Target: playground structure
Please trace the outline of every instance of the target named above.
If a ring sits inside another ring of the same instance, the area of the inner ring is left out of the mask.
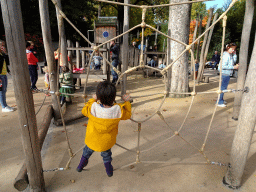
[[[132,152],[136,153],[136,161],[133,163],[156,163],[154,162],[140,161],[140,153],[144,152],[140,150],[140,135],[142,123],[150,119],[157,114],[172,131],[173,135],[169,138],[167,140],[175,136],[178,136],[188,144],[197,150],[205,159],[205,164],[210,164],[225,165],[222,163],[210,161],[204,152],[207,140],[215,114],[218,105],[216,105],[206,134],[204,142],[200,148],[188,142],[185,138],[180,135],[180,131],[184,126],[185,121],[186,121],[194,100],[195,96],[199,94],[209,94],[218,93],[218,101],[219,99],[219,95],[223,92],[234,92],[239,91],[244,92],[247,90],[229,90],[221,91],[219,82],[219,90],[210,92],[196,92],[195,85],[195,78],[194,81],[193,92],[179,93],[167,92],[166,89],[161,93],[163,95],[163,99],[161,103],[155,112],[155,113],[144,119],[140,120],[130,119],[138,124],[138,141],[137,150]],[[172,63],[167,66],[166,69],[160,70],[146,65],[142,50],[139,57],[139,63],[128,70],[122,73],[117,69],[112,66],[108,59],[104,54],[100,53],[100,54],[106,61],[109,67],[110,67],[119,74],[118,83],[126,75],[138,69],[151,69],[158,72],[162,74],[166,87],[167,75],[167,70],[186,52],[190,50],[192,45],[199,39],[208,31],[218,22],[223,18],[223,32],[223,40],[224,43],[226,21],[226,14],[236,1],[233,1],[230,6],[205,32],[197,39],[191,44],[187,45],[172,38],[162,33],[156,29],[145,23],[145,15],[147,10],[151,6],[139,6],[128,4],[109,1],[103,1],[99,0],[97,1],[105,2],[127,6],[134,6],[143,10],[142,15],[142,23],[127,31],[126,32],[98,45],[94,45],[93,49],[89,62],[90,63],[95,52],[99,50],[101,46],[103,46],[110,42],[111,40],[115,40],[120,37],[128,33],[136,28],[141,27],[142,29],[142,38],[144,35],[144,30],[146,26],[174,41],[178,42],[186,48],[179,57],[175,59]],[[179,94],[192,95],[192,100],[189,109],[183,122],[181,126],[178,130],[174,130],[168,125],[160,111],[160,107],[161,108],[167,95],[168,94]],[[70,162],[77,152],[73,153],[68,143],[69,148],[70,158],[65,168],[56,168],[52,169],[52,171],[69,169]],[[86,90],[88,81],[88,77],[90,74],[90,69],[87,65],[87,72],[86,81],[83,94],[81,96],[86,100]],[[52,0],[61,16],[66,19],[69,23],[73,25],[68,19],[57,4],[55,0]],[[62,112],[61,107],[60,109],[59,99],[57,99],[58,110],[60,111],[61,119],[64,128],[67,135],[65,124]],[[52,97],[59,97],[58,89],[54,90],[51,90]],[[75,28],[90,45],[93,45],[85,36],[83,36],[79,30]],[[22,187],[29,185],[26,180],[26,179],[22,179]],[[164,6],[172,6],[178,4],[169,4],[165,5],[160,5],[157,7]],[[51,81],[56,84],[59,80],[55,81],[52,77]],[[144,39],[143,37],[141,42],[142,48],[144,43]],[[194,66],[194,59],[192,56],[192,66]],[[195,1],[193,2],[184,2],[187,3],[202,2],[200,1]],[[118,144],[117,145],[125,149],[130,150]],[[10,47],[8,41],[11,40],[7,38],[8,47]],[[52,115],[46,118],[51,119]],[[48,64],[51,65],[50,58]],[[43,187],[42,182],[41,182],[40,186]],[[223,42],[222,48],[225,46]],[[54,71],[54,67],[50,70]],[[68,142],[69,144],[68,137],[66,137]],[[220,76],[220,83],[221,81],[221,74]],[[43,138],[39,140],[42,142]],[[40,160],[38,160],[39,164],[40,164]],[[34,184],[30,182],[30,185]],[[70,48],[69,51],[73,49]],[[49,58],[47,55],[47,60]],[[52,112],[48,112],[49,114]],[[220,66],[221,69],[221,63]]]

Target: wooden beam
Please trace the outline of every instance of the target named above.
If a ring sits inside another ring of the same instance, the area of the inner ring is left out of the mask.
[[[62,16],[58,13],[57,6],[56,8],[56,12],[58,23],[58,28],[61,41],[61,45],[60,50],[61,56],[59,57],[62,57],[63,66],[68,66],[67,51],[67,45],[65,33],[64,20]],[[61,0],[56,0],[57,4],[60,9],[62,9],[61,2]]]
[[[122,72],[124,73],[128,68],[128,54],[129,46],[128,42],[129,34],[125,34],[123,37],[122,55]],[[128,31],[129,29],[129,6],[124,6],[124,16],[123,27],[123,31]],[[125,94],[126,93],[127,85],[127,74],[124,74],[121,84],[121,95]],[[130,0],[124,0],[124,3],[129,4]],[[123,51],[126,50],[128,51]]]
[[[67,47],[68,52],[70,49],[71,51],[75,50],[88,51],[92,50],[92,51],[95,49],[88,47]],[[107,52],[107,48],[99,48],[98,50],[101,52]]]
[[[43,40],[44,44],[46,58],[48,66],[50,81],[50,90],[54,92],[58,91],[57,88],[57,68],[56,63],[54,57],[53,47],[52,43],[51,32],[49,14],[48,4],[48,0],[39,0],[39,7],[41,24]],[[52,100],[53,104],[54,116],[55,120],[59,119],[61,118],[60,113],[58,106],[58,99],[56,95],[52,93]]]
[[[46,110],[43,120],[43,121],[39,129],[38,135],[40,147],[40,151],[42,149],[43,143],[47,134],[49,127],[51,123],[51,119],[53,118],[53,107],[50,105],[49,105]],[[23,165],[14,181],[14,189],[15,187],[18,191],[22,191],[26,189],[29,183],[27,172],[27,167],[24,161]]]
[[[30,191],[45,191],[45,184],[42,169],[42,164],[40,152],[40,148],[38,140],[38,136],[33,96],[30,90],[30,80],[28,68],[28,63],[26,57],[24,32],[23,25],[20,2],[19,0],[2,0],[1,3],[3,21],[4,21],[5,32],[8,50],[9,57],[11,65],[13,83],[16,101],[18,110],[19,122],[19,126],[21,130],[23,149],[24,147],[25,161],[27,166],[28,172],[28,176],[30,183]]]

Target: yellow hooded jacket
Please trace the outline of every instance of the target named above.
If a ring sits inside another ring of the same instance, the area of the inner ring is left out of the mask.
[[[117,104],[120,106],[121,110],[121,118],[110,119],[106,119],[94,117],[91,113],[91,108],[92,104],[97,101],[94,99],[90,99],[85,105],[82,110],[83,115],[88,117],[89,119],[86,132],[85,143],[92,150],[100,152],[105,151],[111,148],[116,142],[116,137],[118,133],[118,125],[120,120],[126,120],[131,118],[131,106],[130,102],[126,101],[125,103]]]

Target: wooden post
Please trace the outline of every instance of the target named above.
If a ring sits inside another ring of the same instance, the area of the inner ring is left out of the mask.
[[[85,67],[86,60],[85,51],[82,51],[82,68],[86,68]]]
[[[73,71],[73,61],[72,63],[73,59],[72,51],[68,51],[68,56],[70,59],[69,69],[72,71]],[[72,43],[71,40],[67,40],[67,45],[68,47],[72,47]]]
[[[256,96],[255,98],[256,93],[255,84],[256,78],[255,73],[256,75],[256,62],[255,64],[256,56],[256,46],[254,46],[253,52],[252,54],[248,72],[245,84],[245,87],[248,87],[248,93],[243,94],[240,112],[238,125],[236,130],[233,142],[231,152],[230,163],[226,174],[223,179],[223,183],[227,185],[231,188],[236,189],[241,186],[241,181],[246,162],[250,147],[252,138],[256,123]],[[256,40],[254,44],[255,45]]]
[[[134,66],[138,66],[139,64],[139,52],[140,52],[138,48],[135,48],[135,53],[134,60],[135,58],[134,65]]]
[[[170,65],[172,60],[171,59],[171,41],[168,37],[167,39],[167,55],[166,55],[167,57],[166,62],[167,62],[166,66]],[[171,88],[171,80],[172,68],[170,68],[167,72],[167,83],[166,90],[165,90],[167,93],[167,97],[169,97],[169,93]],[[171,19],[170,19],[172,14],[172,10],[170,5],[169,9],[169,13],[168,30],[168,36],[171,36]],[[169,3],[172,3],[172,0],[170,0]]]
[[[76,50],[76,67],[79,68],[80,68],[80,50]],[[78,89],[80,89],[81,83],[81,78],[77,78],[77,83]],[[76,41],[76,47],[79,48],[79,43],[80,42]]]
[[[157,35],[158,37],[158,32],[155,32],[155,40],[154,45],[157,45],[157,37],[158,39]],[[157,24],[157,30],[159,30],[159,24]]]
[[[201,38],[200,38],[197,43],[197,50],[196,55],[196,59],[199,60],[200,46],[200,42]],[[202,18],[201,17],[203,16],[200,16],[199,19],[199,29],[198,36],[201,36],[202,30]]]
[[[105,59],[103,59],[103,75],[107,74],[107,65],[108,65]],[[104,57],[107,58],[107,52],[103,52]],[[107,44],[104,44],[103,47],[105,49],[107,49]]]
[[[196,23],[195,28],[193,35],[193,39],[192,42],[194,42],[197,36],[198,25],[199,21],[199,14],[198,14],[196,19]],[[192,50],[194,54],[195,45],[196,44],[193,44],[191,50],[192,48]]]
[[[79,68],[80,68],[80,51],[78,50],[76,50],[76,67]],[[76,41],[76,47],[79,48],[79,43],[80,42]]]
[[[205,62],[207,60],[207,56],[210,44],[212,35],[213,33],[214,27],[212,27],[209,33],[209,35],[207,41],[206,47],[204,53],[205,51],[204,57]],[[218,13],[215,13],[214,18],[212,22],[213,23],[217,20],[218,16]]]
[[[134,67],[134,57],[135,47],[131,46],[129,46],[130,54],[130,56],[129,61],[131,62],[129,62],[131,67]]]
[[[203,76],[204,66],[205,61],[204,54],[205,49],[208,36],[209,32],[208,32],[204,35],[204,39],[203,44],[201,50],[200,59],[199,68],[198,72],[197,83],[202,80]],[[209,16],[208,19],[206,27],[205,31],[206,30],[209,28],[211,21],[211,20],[213,13],[213,8],[210,8]]]
[[[56,11],[58,23],[59,35],[61,34],[61,46],[60,51],[62,59],[61,59],[63,63],[63,66],[68,66],[67,51],[67,47],[66,38],[65,34],[64,21],[61,15],[59,14],[58,13],[57,9],[56,7]],[[56,0],[57,4],[60,9],[62,8],[61,4],[61,0]]]
[[[19,0],[2,0],[1,3],[3,21],[4,25],[9,57],[11,65],[13,83],[16,101],[18,110],[19,122],[19,126],[21,129],[22,139],[23,149],[24,147],[25,161],[27,166],[28,172],[28,176],[30,183],[30,191],[37,192],[45,191],[45,186],[42,168],[42,164],[40,152],[40,144],[38,138],[36,119],[34,107],[34,102],[32,94],[30,90],[30,84],[31,84],[28,70],[28,63],[26,57],[24,32],[23,25],[20,2]]]
[[[248,58],[248,54],[249,42],[253,19],[255,5],[253,0],[247,0],[246,3],[246,8],[244,20],[242,35],[241,40],[241,44],[239,56],[239,67],[238,74],[237,85],[236,89],[243,89],[246,76]],[[240,92],[237,92],[235,95],[233,112],[233,116],[232,119],[237,120],[238,120],[239,113],[241,105],[242,95],[244,95]]]
[[[110,83],[110,80],[111,68],[107,63],[107,81],[109,81]],[[111,61],[110,54],[110,45],[108,42],[107,47],[107,57],[108,61]]]
[[[58,91],[57,88],[57,68],[54,57],[53,45],[52,44],[51,32],[49,14],[48,4],[48,0],[39,0],[39,7],[41,23],[42,33],[45,51],[46,58],[48,66],[49,73],[50,79],[50,90],[54,92],[54,93]],[[55,120],[60,119],[61,117],[58,105],[57,95],[53,94],[51,95],[53,104],[54,116]]]
[[[39,129],[38,134],[40,145],[40,150],[41,150],[46,136],[53,117],[53,109],[51,105],[49,105],[46,110],[43,120],[43,121]],[[17,190],[22,191],[26,189],[29,183],[28,177],[27,174],[27,167],[25,163],[25,161],[17,176],[15,179],[14,184],[14,186]]]
[[[123,51],[125,50],[129,50],[128,38],[129,38],[128,34],[125,34],[123,37],[122,55],[122,72],[125,72],[128,68],[128,51]],[[123,24],[124,24],[123,30],[125,33],[128,29],[129,31],[129,6],[124,6],[124,20]],[[121,87],[121,95],[125,94],[126,93],[127,85],[127,75],[126,73],[123,77],[123,79]],[[130,0],[124,0],[124,3],[129,4]]]

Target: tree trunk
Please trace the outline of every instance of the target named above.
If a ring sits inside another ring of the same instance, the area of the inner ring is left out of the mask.
[[[172,30],[171,37],[187,44],[189,43],[189,37],[190,21],[191,5],[189,4],[183,4],[185,5],[181,5],[174,7],[173,5],[171,8],[171,17],[169,18],[171,21],[171,28]],[[171,91],[172,92],[180,93],[183,92],[188,92],[188,57],[189,55],[188,50],[180,59],[176,61],[172,67]],[[186,47],[172,40],[171,45],[171,60],[175,59],[183,52]],[[185,2],[185,0],[174,0],[173,3],[180,2]],[[173,97],[182,97],[185,95],[170,95]]]
[[[70,63],[69,68],[72,72],[73,70],[73,61],[72,63],[73,59],[72,51],[68,51],[68,56],[70,59]],[[68,47],[72,47],[72,43],[71,40],[67,40],[67,45]]]
[[[205,50],[204,59],[206,62],[207,58],[208,52],[211,40],[212,35],[213,33],[214,27],[212,27],[209,33],[209,35],[207,41],[206,47]],[[217,20],[218,16],[218,13],[216,13],[212,22],[213,23]]]
[[[199,13],[196,20],[196,22],[195,29],[193,34],[193,38],[192,42],[194,42],[197,36],[198,25],[200,18]],[[192,50],[194,54],[195,45],[196,44],[193,44],[191,50],[192,48]]]
[[[59,57],[62,57],[63,66],[68,66],[67,51],[67,44],[66,40],[64,24],[64,20],[60,14],[59,15],[56,7],[56,11],[58,23],[59,35],[61,35],[61,46],[60,50],[61,56]],[[57,4],[58,5],[60,9],[62,9],[61,2],[61,0],[56,0]]]
[[[32,94],[30,90],[30,79],[28,71],[28,63],[26,57],[25,45],[25,41],[22,17],[20,4],[20,0],[1,0],[2,15],[4,23],[6,37],[10,62],[11,64],[13,83],[15,95],[18,111],[19,121],[19,125],[21,129],[22,141],[28,173],[28,177],[30,182],[30,191],[37,192],[41,191],[45,191],[45,186],[43,174],[42,169],[42,165],[39,142],[38,141],[38,134],[36,121],[36,117],[34,107],[34,102]]]
[[[247,0],[246,3],[246,8],[244,20],[242,35],[241,40],[241,44],[239,56],[239,66],[237,84],[237,89],[243,89],[246,76],[248,57],[248,52],[249,42],[252,24],[254,12],[254,0]],[[237,92],[235,95],[233,113],[233,117],[231,117],[235,120],[238,120],[239,113],[241,104],[242,94],[241,92]]]
[[[49,73],[50,79],[50,90],[54,92],[58,91],[57,88],[57,69],[54,57],[53,47],[52,43],[51,32],[49,16],[48,4],[48,0],[39,0],[39,7],[41,23],[42,33],[45,51],[46,58],[48,66]],[[55,120],[60,119],[61,115],[59,110],[57,96],[54,94],[52,94],[52,98],[54,114],[54,118]]]
[[[192,42],[194,42],[197,36],[198,25],[200,17],[199,14],[197,16],[195,28],[193,35],[193,39]],[[190,72],[191,70],[191,79],[195,78],[194,77],[194,73],[192,72],[193,70],[192,59],[191,62],[191,67],[190,65],[191,69]],[[195,44],[193,44],[191,48],[192,50],[191,54],[194,54],[195,47]],[[196,55],[192,55],[194,56]]]
[[[166,62],[167,62],[166,66],[170,65],[171,63],[171,41],[168,37],[167,40],[167,57]],[[170,67],[167,72],[167,83],[166,81],[167,85],[166,88],[167,95],[169,98],[169,94],[171,87],[171,76],[172,68]],[[170,17],[171,19],[172,12],[171,5],[169,8],[169,13],[168,30],[168,34],[166,35],[171,36],[171,29],[172,25],[170,24],[172,23]],[[170,5],[172,2],[172,0],[170,0]]]
[[[125,72],[128,68],[128,51],[123,51],[125,50],[129,50],[128,37],[129,34],[125,34],[123,37],[123,44],[122,49],[123,47],[122,56],[122,72]],[[129,8],[128,6],[124,6],[124,24],[123,31],[125,32],[129,30]],[[126,93],[127,85],[127,76],[126,74],[123,76],[121,90],[121,95],[125,94]],[[129,0],[124,0],[124,3],[128,4],[131,1]]]
[[[256,93],[255,84],[256,78],[255,73],[256,75],[256,62],[255,64],[256,56],[256,47],[255,42],[253,51],[249,68],[245,84],[245,87],[248,87],[249,92],[243,94],[242,99],[238,125],[236,130],[231,150],[230,165],[224,178],[223,183],[227,185],[231,188],[239,188],[241,185],[241,180],[246,163],[247,158],[251,143],[252,138],[256,123],[256,96],[255,98]]]
[[[205,61],[204,54],[206,46],[208,36],[209,32],[206,32],[204,36],[204,39],[203,44],[201,50],[200,59],[199,68],[198,72],[197,83],[202,80],[203,76],[204,65]],[[213,13],[213,8],[211,8],[209,14],[208,20],[207,23],[205,31],[206,30],[210,27],[211,20]]]
[[[200,42],[201,38],[200,38],[197,43],[196,60],[197,59],[198,60],[199,59],[200,47]],[[199,31],[198,36],[201,36],[202,32],[202,19],[200,15],[199,20]]]

